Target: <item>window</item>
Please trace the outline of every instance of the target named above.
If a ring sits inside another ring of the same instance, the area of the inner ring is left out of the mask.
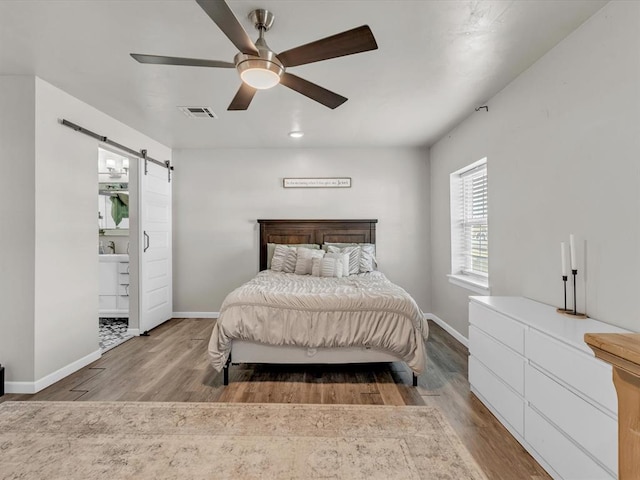
[[[488,294],[488,264],[489,260],[488,249],[488,187],[487,166],[485,158],[451,174],[450,179],[451,211],[451,273],[449,277],[451,282],[479,293]]]

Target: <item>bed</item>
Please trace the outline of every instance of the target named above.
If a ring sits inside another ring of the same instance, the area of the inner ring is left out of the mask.
[[[426,357],[424,342],[428,334],[427,323],[414,300],[401,288],[391,282],[379,271],[355,274],[338,278],[328,278],[279,272],[268,269],[268,245],[334,244],[375,244],[375,231],[377,220],[258,220],[260,227],[259,260],[260,270],[257,276],[229,294],[224,301],[209,343],[209,352],[212,364],[216,370],[224,372],[224,384],[228,385],[230,365],[243,363],[290,364],[336,364],[404,361],[413,372],[413,385],[417,385],[417,375],[425,369]]]

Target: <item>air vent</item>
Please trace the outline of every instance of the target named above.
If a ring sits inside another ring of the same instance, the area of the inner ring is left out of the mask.
[[[188,117],[191,118],[216,119],[217,117],[210,107],[199,107],[185,106],[181,106],[177,108]]]

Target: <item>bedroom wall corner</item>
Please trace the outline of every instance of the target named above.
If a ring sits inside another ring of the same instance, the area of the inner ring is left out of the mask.
[[[429,266],[429,173],[428,150],[418,148],[371,148],[300,149],[252,149],[174,150],[176,171],[173,200],[174,230],[174,310],[183,314],[190,312],[218,312],[224,298],[229,292],[254,276],[258,270],[258,218],[378,218],[377,240],[380,268],[389,278],[412,294],[422,309],[427,312],[431,308]],[[352,177],[352,187],[347,189],[283,189],[282,177]]]
[[[22,382],[32,382],[34,378],[34,333],[35,219],[35,80],[33,76],[0,76],[0,166],[1,170],[0,185],[5,201],[0,202],[0,217],[2,221],[0,233],[0,303],[3,309],[0,318],[0,361],[6,368],[6,392],[11,392],[15,383]]]
[[[432,281],[432,311],[464,336],[468,335],[468,296],[474,294],[448,282],[450,270],[449,174],[482,157],[488,157],[490,281],[492,295],[520,295],[551,305],[562,303],[559,244],[574,232],[579,246],[578,308],[596,319],[635,331],[640,331],[640,310],[636,298],[639,286],[640,252],[636,247],[640,242],[640,165],[637,160],[640,142],[640,61],[638,56],[640,3],[615,1],[609,3],[486,103],[490,111],[474,113],[431,147]]]

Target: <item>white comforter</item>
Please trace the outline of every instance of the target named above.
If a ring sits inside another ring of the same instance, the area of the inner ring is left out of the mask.
[[[428,335],[427,323],[415,301],[405,290],[390,281],[379,271],[339,278],[325,278],[276,272],[265,270],[227,296],[223,303],[218,321],[214,327],[209,345],[209,351],[214,369],[221,371],[229,355],[233,339],[238,339],[274,345],[283,345],[312,348],[360,346],[374,348],[388,352],[402,360],[418,375],[424,370],[426,362],[424,342]]]

